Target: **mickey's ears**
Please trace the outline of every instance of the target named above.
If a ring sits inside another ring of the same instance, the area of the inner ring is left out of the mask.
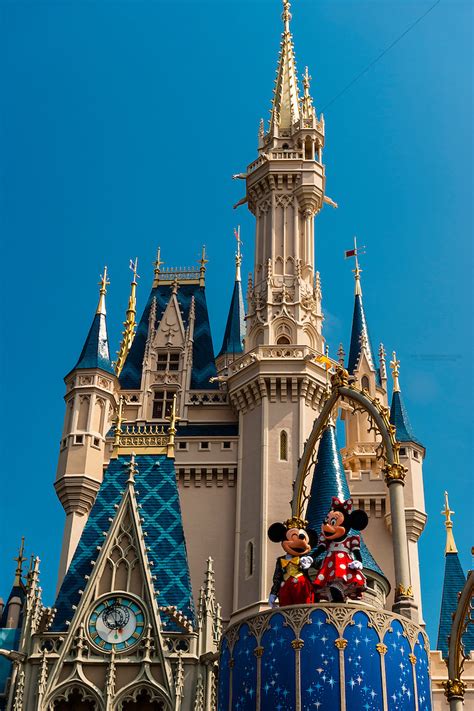
[[[282,542],[286,537],[287,527],[282,523],[273,523],[268,530],[268,535],[269,539],[273,542]]]

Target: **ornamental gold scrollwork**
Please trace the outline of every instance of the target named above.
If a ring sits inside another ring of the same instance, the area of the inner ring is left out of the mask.
[[[347,386],[349,383],[349,375],[348,371],[341,367],[337,367],[335,373],[331,377],[331,384],[333,389],[337,388],[341,386]]]
[[[301,650],[304,646],[304,640],[298,638],[291,641],[291,645],[294,650]]]
[[[401,597],[410,598],[414,598],[412,586],[411,585],[407,587],[400,583],[396,589],[395,593],[395,597],[397,600]]]
[[[409,470],[399,463],[387,464],[382,468],[382,472],[384,475],[385,481],[388,486],[392,483],[396,481],[400,482],[403,484],[405,480],[407,471]]]
[[[376,644],[376,648],[380,655],[385,655],[387,651],[388,648],[387,647],[383,642],[380,642]]]
[[[409,654],[409,659],[413,666],[415,666],[417,662],[417,658],[413,653]]]
[[[346,639],[342,638],[336,638],[334,642],[335,646],[340,650],[344,650],[347,646],[348,642]]]
[[[444,688],[446,697],[449,702],[453,699],[458,698],[464,699],[464,695],[467,685],[462,680],[458,679],[448,679],[447,681],[443,681],[442,684]]]
[[[258,646],[254,649],[254,653],[255,657],[259,658],[263,656],[264,651],[264,647],[260,646]]]

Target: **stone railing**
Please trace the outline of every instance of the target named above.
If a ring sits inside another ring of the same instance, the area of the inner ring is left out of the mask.
[[[270,346],[259,346],[235,361],[229,365],[228,369],[231,374],[237,373],[257,361],[265,359],[287,359],[300,360],[305,359],[310,360],[318,355],[316,351],[308,346],[276,345]]]
[[[192,391],[187,394],[186,403],[188,405],[204,405],[227,404],[228,398],[227,393],[223,391]]]

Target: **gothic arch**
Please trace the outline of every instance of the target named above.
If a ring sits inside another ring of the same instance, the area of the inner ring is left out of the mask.
[[[103,703],[98,693],[91,687],[87,685],[80,680],[75,679],[64,682],[59,688],[57,688],[53,693],[45,707],[49,711],[66,711],[67,708],[70,711],[103,711],[104,707]]]
[[[148,682],[139,681],[141,682],[134,682],[127,687],[120,693],[114,706],[115,711],[138,711],[141,709],[148,711],[171,711],[171,705],[164,690]]]
[[[331,377],[332,388],[319,416],[315,421],[311,432],[307,440],[299,465],[294,487],[292,506],[292,514],[303,519],[303,512],[307,497],[305,481],[310,474],[314,460],[316,446],[331,415],[340,400],[348,401],[354,408],[366,411],[369,419],[370,427],[379,432],[382,439],[380,456],[389,465],[399,465],[398,444],[396,440],[396,429],[389,421],[390,410],[383,406],[378,398],[372,398],[349,382],[347,371],[341,368]]]
[[[295,342],[294,340],[293,331],[291,323],[283,319],[279,319],[275,324],[275,343],[282,345],[288,345]]]

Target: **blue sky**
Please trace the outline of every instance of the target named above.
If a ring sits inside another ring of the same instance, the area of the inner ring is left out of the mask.
[[[52,605],[64,516],[53,487],[63,416],[63,377],[76,361],[96,305],[98,276],[105,262],[109,266],[108,323],[113,352],[117,349],[128,292],[128,258],[138,256],[140,268],[139,306],[143,306],[152,280],[152,262],[159,243],[167,265],[194,264],[204,242],[209,252],[207,287],[216,350],[220,347],[233,280],[233,226],[240,221],[244,246],[244,274],[252,268],[253,219],[243,207],[236,213],[231,206],[242,197],[242,183],[230,179],[255,158],[259,118],[268,116],[281,29],[279,1],[69,2],[5,2],[0,3],[0,176],[0,233],[3,244],[3,345],[0,357],[2,465],[0,592],[8,595],[18,541],[25,534],[28,552],[41,556],[44,597]],[[424,470],[428,524],[420,542],[425,614],[434,645],[443,568],[444,530],[440,513],[446,487],[455,512],[455,535],[464,568],[469,568],[472,539],[472,227],[472,3],[444,0],[341,97],[331,100],[433,3],[408,1],[294,0],[292,24],[299,72],[309,65],[316,108],[325,109],[327,193],[340,204],[338,211],[326,207],[316,220],[316,252],[323,288],[326,334],[333,356],[341,340],[348,347],[353,300],[351,265],[342,258],[355,233],[368,249],[362,263],[365,307],[374,344],[383,341],[389,354],[395,347],[401,362],[401,385],[415,433],[428,447]]]

